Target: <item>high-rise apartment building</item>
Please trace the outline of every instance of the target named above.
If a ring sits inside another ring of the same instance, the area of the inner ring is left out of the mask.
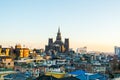
[[[116,46],[114,47],[115,55],[117,55],[120,59],[120,47]]]

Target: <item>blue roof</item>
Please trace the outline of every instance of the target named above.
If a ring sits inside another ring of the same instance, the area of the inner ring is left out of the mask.
[[[98,80],[107,80],[107,77],[105,75],[98,73],[90,75],[84,74],[87,73],[86,71],[82,70],[76,70],[76,71],[68,73],[69,74],[74,75],[78,75],[75,77],[81,80],[87,80],[88,77],[90,80],[100,79]]]
[[[77,70],[73,72],[68,73],[70,74],[75,75],[85,75],[86,72],[83,70]]]
[[[85,72],[86,73],[84,70],[77,70],[73,72],[71,72],[68,74],[77,75],[76,79],[77,78],[81,80],[86,80]]]
[[[90,79],[98,79],[103,77],[103,76],[97,73],[97,74],[90,75],[89,78]]]
[[[88,77],[89,79],[90,80],[97,80],[95,79],[104,80],[108,80],[106,76],[98,73],[91,75],[80,75],[75,77],[81,80],[87,80]]]
[[[81,80],[87,80],[86,75],[78,75],[80,76],[77,76],[75,77]]]

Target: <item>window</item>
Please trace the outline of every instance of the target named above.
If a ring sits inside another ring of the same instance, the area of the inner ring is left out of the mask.
[[[10,63],[7,64],[10,65]]]

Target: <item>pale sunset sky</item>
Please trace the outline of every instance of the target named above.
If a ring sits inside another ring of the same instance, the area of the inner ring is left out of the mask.
[[[62,37],[63,42],[65,37],[70,39],[70,48],[76,49],[82,47],[87,46],[89,52],[90,51],[97,51],[114,52],[114,46],[120,46],[120,0],[0,0],[0,44],[4,47],[14,46],[19,43],[26,46],[26,47],[33,48],[45,48],[45,45],[49,44],[48,43],[48,38],[52,38],[55,40],[57,33],[59,25],[60,26]]]

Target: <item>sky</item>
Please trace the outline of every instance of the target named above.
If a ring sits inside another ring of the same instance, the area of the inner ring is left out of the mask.
[[[87,46],[88,51],[95,51],[110,52],[114,52],[114,46],[120,46],[120,36],[119,38],[120,32],[120,0],[0,0],[0,44],[4,47],[14,46],[17,44],[21,44],[27,46],[25,47],[34,48],[45,48],[45,45],[49,44],[48,43],[48,38],[52,38],[55,40],[57,34],[58,28],[59,26],[61,31],[62,37],[63,42],[65,37],[70,39],[70,48],[76,49],[82,47]]]

